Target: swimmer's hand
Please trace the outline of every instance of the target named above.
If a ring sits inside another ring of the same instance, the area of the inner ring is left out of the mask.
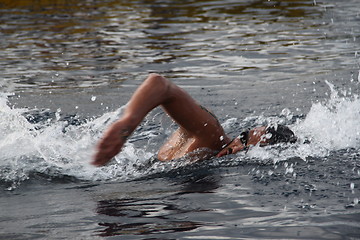
[[[91,164],[99,167],[106,164],[114,157],[119,153],[122,147],[125,143],[127,138],[130,136],[131,132],[128,128],[124,127],[124,124],[120,121],[118,121],[109,127],[109,128],[105,133],[103,137],[99,142],[97,146],[97,151]]]
[[[217,157],[221,157],[225,155],[234,154],[240,151],[245,149],[247,147],[245,146],[244,146],[239,138],[235,138],[232,142],[221,150],[216,156]]]

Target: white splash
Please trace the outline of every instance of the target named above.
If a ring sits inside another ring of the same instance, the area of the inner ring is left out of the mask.
[[[9,107],[6,95],[0,95],[0,150],[1,154],[0,159],[0,180],[15,183],[26,180],[31,172],[72,176],[80,179],[91,180],[107,179],[113,177],[104,169],[97,169],[89,164],[94,150],[94,146],[100,136],[107,125],[119,117],[122,110],[121,108],[114,112],[107,113],[100,117],[80,125],[70,125],[65,121],[60,121],[59,116],[59,110],[55,114],[56,118],[50,121],[34,124],[29,122],[24,115],[27,109],[18,109]],[[125,152],[128,152],[127,147],[125,147]],[[128,144],[130,148],[132,144]]]
[[[332,151],[349,148],[358,148],[360,141],[360,100],[358,95],[344,96],[339,96],[339,93],[330,82],[325,82],[329,85],[331,92],[330,99],[322,103],[317,103],[313,104],[305,120],[296,126],[296,131],[309,138],[311,142],[328,150]]]
[[[296,144],[288,144],[287,148],[265,147],[255,147],[248,152],[247,156],[251,158],[266,160],[271,159],[275,162],[283,161],[294,157],[298,157],[305,160],[309,157],[323,157],[327,156],[333,151],[352,148],[358,149],[360,145],[360,100],[358,95],[349,93],[344,91],[342,93],[335,89],[334,85],[326,81],[331,91],[330,98],[321,102],[313,103],[309,112],[304,119],[297,119],[296,123],[290,126],[300,141]],[[268,118],[268,121],[276,121],[283,123],[284,119],[280,118],[274,119]],[[287,108],[285,117],[292,115]]]

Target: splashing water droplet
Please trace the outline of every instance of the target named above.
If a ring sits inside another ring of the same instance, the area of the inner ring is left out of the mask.
[[[56,118],[56,120],[60,120],[61,116],[60,115],[62,110],[60,109],[62,108],[58,108],[55,114]]]

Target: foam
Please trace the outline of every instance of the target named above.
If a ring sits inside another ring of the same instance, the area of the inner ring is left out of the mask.
[[[308,157],[316,157],[321,158],[329,155],[331,152],[343,149],[359,149],[360,143],[360,126],[359,122],[360,116],[360,100],[358,95],[349,92],[337,90],[334,85],[326,81],[331,93],[329,98],[321,102],[313,103],[308,113],[304,119],[298,118],[294,124],[288,125],[299,139],[298,144],[285,144],[287,147],[279,148],[270,146],[264,148],[256,147],[249,151],[247,155],[251,158],[261,159],[263,160],[272,159],[274,163],[286,160],[294,157],[298,157],[306,161]],[[294,116],[287,108],[277,117],[268,118],[268,122],[275,122],[284,123]],[[284,115],[286,119],[280,115]],[[260,120],[264,123],[266,121]]]

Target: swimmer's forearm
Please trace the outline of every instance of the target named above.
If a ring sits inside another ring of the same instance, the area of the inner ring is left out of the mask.
[[[104,134],[103,138],[99,142],[97,146],[97,151],[94,157],[92,164],[96,166],[102,166],[107,163],[120,152],[123,146],[126,142],[128,138],[136,128],[136,123],[129,118],[124,117],[112,124]]]
[[[162,77],[156,74],[150,74],[148,78],[144,82],[135,92],[128,103],[122,118],[111,125],[105,133],[103,138],[99,142],[95,156],[92,164],[96,166],[102,166],[104,165],[120,152],[127,139],[150,111],[154,108],[162,104],[168,100],[169,94],[168,95],[169,82]]]

